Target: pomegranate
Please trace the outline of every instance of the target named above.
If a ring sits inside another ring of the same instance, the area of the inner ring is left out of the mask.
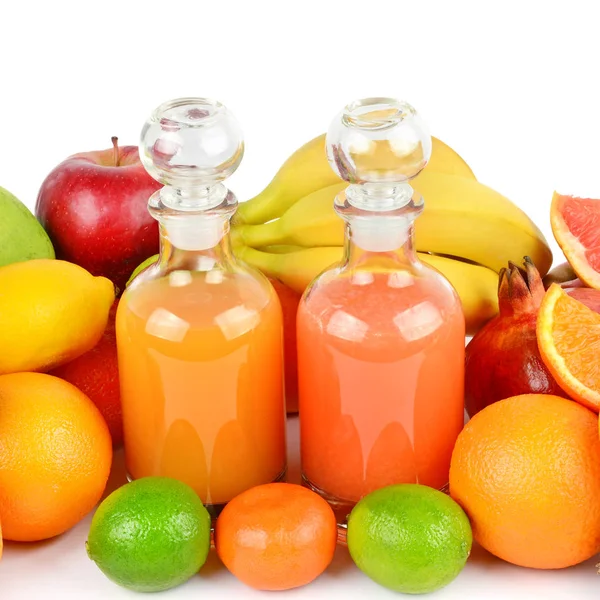
[[[545,293],[541,276],[532,261],[526,256],[523,270],[512,263],[499,274],[499,314],[490,321],[475,335],[466,347],[465,396],[466,409],[470,417],[492,403],[510,397],[528,393],[551,394],[568,397],[554,379],[543,362],[538,349],[536,334],[536,325],[538,310]]]

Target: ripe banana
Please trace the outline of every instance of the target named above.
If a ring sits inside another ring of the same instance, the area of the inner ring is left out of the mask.
[[[464,258],[498,272],[510,261],[517,263],[525,256],[530,256],[543,277],[548,271],[552,262],[552,253],[543,234],[524,212],[504,196],[475,180],[431,171],[427,168],[411,184],[425,199],[425,209],[415,223],[415,241],[417,250]],[[231,230],[235,243],[255,247],[275,245],[324,246],[342,246],[344,237],[344,222],[333,210],[334,197],[347,185],[343,182],[323,188],[300,199],[278,220],[260,225],[242,225]]]
[[[328,163],[325,147],[325,134],[322,134],[301,147],[289,157],[266,188],[254,198],[240,204],[232,222],[236,224],[254,224],[265,223],[280,216],[301,198],[317,190],[341,182]],[[432,154],[427,167],[429,171],[458,175],[466,178],[475,179],[473,173],[464,160],[451,148],[437,138],[432,138]]]
[[[245,246],[234,246],[234,251],[237,258],[258,269],[266,275],[277,279],[298,293],[303,293],[308,284],[320,273],[333,264],[341,261],[343,254],[343,248],[338,246],[305,248],[294,252],[279,254],[261,251]]]
[[[317,246],[342,246],[344,241],[344,221],[334,212],[333,203],[336,195],[349,185],[345,182],[339,182],[318,190],[302,198],[287,210],[279,219],[261,225],[235,225],[231,230],[232,241],[234,245],[242,244],[255,248],[276,245],[294,245],[306,247]]]
[[[259,250],[266,252],[269,252],[273,254],[284,254],[296,251],[303,249],[303,246],[289,245],[273,245],[271,246],[260,247]],[[233,246],[235,249],[236,244],[233,242]]]
[[[461,300],[466,321],[467,335],[473,335],[491,318],[498,313],[498,298],[497,294],[498,276],[494,271],[482,266],[450,258],[422,253],[418,253],[419,258],[442,273],[455,288]],[[278,279],[300,294],[316,276],[332,265],[339,262],[343,256],[343,248],[339,246],[319,247],[306,248],[298,251],[281,254],[274,254],[239,245],[236,249],[236,255],[242,260],[260,270],[268,276]]]

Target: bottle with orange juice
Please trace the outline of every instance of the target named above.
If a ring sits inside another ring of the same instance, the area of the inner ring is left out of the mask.
[[[419,483],[439,489],[447,488],[451,453],[464,421],[463,394],[465,323],[460,301],[454,289],[441,274],[418,259],[413,243],[414,224],[425,204],[409,183],[427,164],[431,151],[431,138],[419,115],[408,103],[386,98],[371,98],[350,103],[333,122],[327,135],[327,154],[333,169],[350,184],[335,200],[335,210],[346,223],[345,255],[342,262],[321,274],[305,291],[297,315],[299,399],[303,483],[327,499],[336,512],[343,537],[347,514],[362,497],[379,488],[398,483]]]
[[[282,314],[277,294],[264,276],[234,259],[229,242],[229,222],[237,207],[236,196],[221,183],[238,168],[244,149],[240,127],[231,113],[221,103],[201,98],[186,98],[165,103],[156,109],[143,128],[139,152],[145,168],[165,186],[149,199],[149,211],[159,221],[161,238],[159,260],[136,276],[121,298],[117,316],[117,338],[123,414],[126,464],[129,477],[166,476],[182,480],[195,490],[214,517],[230,499],[252,486],[282,480],[286,471]]]

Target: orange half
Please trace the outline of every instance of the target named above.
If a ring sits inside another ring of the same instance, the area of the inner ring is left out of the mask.
[[[537,337],[540,353],[544,362],[560,386],[575,400],[598,413],[600,406],[600,315],[569,295],[557,284],[552,284],[545,296],[540,308],[537,324]]]
[[[561,195],[554,192],[551,208],[551,224],[554,237],[579,278],[590,287],[600,289],[600,200]]]

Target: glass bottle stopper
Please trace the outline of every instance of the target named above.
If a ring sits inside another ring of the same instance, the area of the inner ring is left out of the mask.
[[[221,183],[236,170],[242,160],[244,149],[241,127],[231,112],[219,102],[208,98],[191,97],[167,101],[156,108],[147,120],[142,129],[139,147],[139,152],[142,163],[151,176],[164,185],[149,201],[149,209],[165,226],[172,242],[182,249],[196,250],[214,246],[223,235],[222,226],[219,238],[215,240],[215,221],[222,223],[224,217],[232,217],[237,205],[236,196]]]
[[[398,209],[410,202],[414,192],[408,182],[417,175],[427,164],[431,155],[432,143],[430,134],[424,122],[413,107],[406,102],[390,98],[376,98],[359,99],[347,105],[333,121],[327,134],[326,143],[328,160],[336,173],[351,184],[345,192],[346,199],[352,206],[369,211],[386,211]]]

